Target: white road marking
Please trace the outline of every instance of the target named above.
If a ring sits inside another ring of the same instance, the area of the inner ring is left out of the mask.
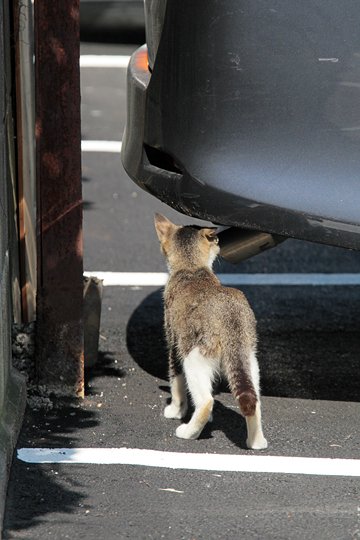
[[[95,271],[93,272],[84,272],[84,276],[91,277],[93,276],[103,280],[103,286],[164,286],[168,278],[168,274],[165,272],[152,273],[138,272],[109,272]]]
[[[183,494],[184,492],[185,491],[178,490],[171,488],[158,488],[158,490],[163,491],[174,493]]]
[[[351,132],[358,131],[360,130],[360,126],[353,126],[355,127],[340,128],[341,131],[346,131]]]
[[[96,140],[95,140],[81,140],[81,150],[84,152],[105,152],[116,153],[120,155],[122,145],[121,141]]]
[[[130,60],[130,55],[80,55],[80,67],[83,68],[127,68]]]
[[[360,286],[360,273],[329,274],[317,273],[270,273],[268,274],[256,273],[254,274],[217,274],[222,284],[226,285],[241,286],[249,285],[256,286]],[[169,275],[165,272],[118,272],[88,271],[83,274],[89,277],[94,276],[103,280],[103,286],[138,286],[142,287],[151,286],[161,286],[165,285]]]
[[[110,464],[129,465],[178,469],[216,471],[297,474],[327,476],[339,476],[360,477],[360,459],[343,459],[252,455],[226,454],[188,453],[170,452],[142,449],[128,448],[23,448],[18,450],[17,455],[18,459],[27,463],[100,464]]]

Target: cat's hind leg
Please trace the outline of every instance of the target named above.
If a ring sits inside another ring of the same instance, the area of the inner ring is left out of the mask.
[[[253,349],[248,358],[251,383],[254,387],[257,398],[254,414],[246,415],[245,416],[247,427],[247,438],[246,443],[248,448],[256,450],[267,448],[268,444],[263,434],[261,416],[260,394],[259,373],[259,368],[256,353]],[[239,400],[241,405],[241,397]]]
[[[177,356],[175,347],[174,346],[170,348],[169,357],[169,372],[171,395],[171,403],[164,408],[164,415],[166,418],[181,419],[186,415],[188,405],[187,404],[187,393],[185,380],[181,364]]]
[[[195,409],[189,423],[180,425],[176,431],[176,436],[180,438],[189,439],[196,439],[201,433],[205,425],[211,418],[214,400],[212,394],[212,384],[217,372],[218,366],[218,362],[204,357],[200,352],[198,347],[195,347],[184,360],[183,364],[187,385],[193,401]]]
[[[260,402],[258,401],[256,405],[255,411],[254,415],[245,417],[247,426],[247,438],[246,443],[248,448],[256,450],[266,449],[268,445],[266,440],[263,435],[261,423],[261,415]]]

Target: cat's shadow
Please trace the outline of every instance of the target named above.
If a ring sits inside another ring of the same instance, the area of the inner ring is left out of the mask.
[[[235,411],[224,405],[216,398],[216,394],[224,391],[229,392],[227,385],[223,382],[219,382],[215,392],[215,396],[212,421],[208,422],[205,426],[198,440],[213,438],[213,432],[217,431],[221,431],[228,439],[231,442],[241,449],[248,449],[246,443],[247,432],[245,420],[236,409],[234,401]],[[186,415],[182,420],[185,424],[190,421],[193,411],[191,404],[190,396],[188,396],[189,408]],[[170,393],[170,386],[160,385],[159,390]],[[167,404],[170,404],[172,398],[168,397]]]
[[[137,364],[148,373],[155,377],[166,381],[168,375],[167,348],[164,336],[163,304],[162,299],[162,290],[158,290],[145,298],[132,314],[127,325],[127,347],[129,352]]]
[[[228,440],[241,449],[247,450],[246,440],[247,432],[245,419],[240,414],[240,413],[227,407],[217,400],[215,400],[213,412],[213,420],[207,423],[199,438],[200,439],[211,439],[213,436],[213,432],[220,431],[226,436]],[[184,420],[188,421],[190,416]]]
[[[360,371],[358,367],[358,352],[360,345],[360,333],[355,328],[350,317],[345,331],[340,329],[336,331],[332,328],[318,329],[315,321],[312,329],[295,329],[289,332],[285,322],[274,332],[269,332],[266,317],[258,307],[259,351],[258,357],[260,366],[262,395],[266,396],[339,401],[358,401],[360,380]],[[162,289],[147,296],[131,315],[127,327],[127,343],[128,351],[139,366],[153,377],[164,381],[168,379],[167,347],[164,338]],[[244,424],[241,416],[227,408],[226,417],[231,417],[231,433],[237,432],[232,422]],[[251,298],[252,304],[256,306],[256,298]],[[265,305],[268,299],[262,298]],[[306,335],[306,348],[303,342]],[[250,289],[247,294],[253,294]],[[307,351],[306,359],[303,355]],[[221,405],[217,413],[222,410]],[[271,291],[267,294],[271,297]]]

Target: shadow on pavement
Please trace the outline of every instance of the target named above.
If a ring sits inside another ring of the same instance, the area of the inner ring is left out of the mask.
[[[25,531],[34,527],[42,521],[46,515],[59,513],[73,513],[82,505],[82,501],[85,497],[81,491],[82,486],[77,483],[73,471],[65,472],[61,465],[54,464],[50,465],[31,464],[20,461],[14,456],[7,497],[4,525],[4,539],[21,538],[21,531]],[[79,437],[75,435],[82,429],[88,429],[94,427],[98,424],[97,413],[79,408],[78,402],[70,403],[59,409],[57,407],[48,412],[27,410],[22,430],[18,444],[18,448],[25,447],[52,447],[56,448],[75,446]]]
[[[85,370],[85,396],[89,396],[93,395],[97,393],[96,386],[96,380],[103,377],[114,378],[123,378],[125,374],[124,370],[116,364],[116,353],[109,351],[99,351],[97,363],[91,368]]]
[[[127,347],[129,352],[137,364],[148,373],[153,376],[167,381],[168,368],[167,363],[167,349],[164,337],[163,326],[163,315],[162,290],[159,290],[146,297],[144,301],[137,307],[131,316],[127,325]]]
[[[261,372],[262,394],[266,396],[341,401],[359,401],[360,374],[358,356],[360,348],[360,334],[357,323],[360,315],[343,298],[340,310],[333,307],[335,299],[325,291],[318,301],[319,305],[315,309],[312,304],[312,290],[308,294],[301,288],[286,291],[286,298],[276,297],[273,291],[262,288],[260,292],[248,289],[247,294],[257,314],[259,339],[258,354]],[[134,311],[127,325],[127,346],[130,354],[141,368],[154,377],[167,381],[167,352],[163,330],[162,290],[149,295]],[[300,297],[303,307],[299,302]]]
[[[14,456],[8,491],[4,525],[3,539],[30,537],[31,530],[45,519],[50,523],[56,523],[56,514],[85,514],[88,507],[84,502],[88,486],[82,486],[76,479],[76,464],[70,467],[59,464],[31,464],[20,461]],[[86,395],[84,401],[74,400],[53,400],[53,409],[35,411],[27,408],[23,425],[18,443],[18,448],[34,447],[67,448],[84,446],[84,440],[91,439],[91,435],[83,435],[84,431],[88,433],[94,431],[100,422],[100,414],[96,408],[96,403],[91,404],[89,397],[96,394],[96,380],[105,377],[124,377],[123,370],[115,364],[114,352],[99,352],[98,363],[86,373]]]
[[[81,42],[86,43],[111,44],[129,44],[136,45],[145,43],[146,40],[144,28],[130,29],[125,28],[113,29],[95,29],[85,28],[81,30]]]

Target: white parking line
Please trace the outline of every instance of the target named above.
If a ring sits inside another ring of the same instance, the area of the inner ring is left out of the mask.
[[[130,56],[126,55],[80,55],[80,67],[83,68],[127,68],[130,60]]]
[[[255,286],[360,286],[360,273],[329,274],[319,273],[274,273],[264,274],[260,273],[250,274],[223,274],[218,274],[221,283],[225,285],[242,286],[248,285]],[[89,277],[94,276],[103,279],[103,286],[138,286],[142,287],[151,286],[161,286],[165,285],[169,275],[165,272],[120,272],[88,271],[83,274]]]
[[[293,474],[327,476],[337,476],[360,477],[360,460],[354,459],[342,459],[299,457],[226,454],[184,453],[131,448],[28,448],[18,449],[17,458],[27,463],[100,464],[110,464],[129,465],[178,469],[233,472],[248,472]]]
[[[107,152],[120,154],[122,145],[122,141],[97,140],[81,140],[81,150],[84,152]]]

